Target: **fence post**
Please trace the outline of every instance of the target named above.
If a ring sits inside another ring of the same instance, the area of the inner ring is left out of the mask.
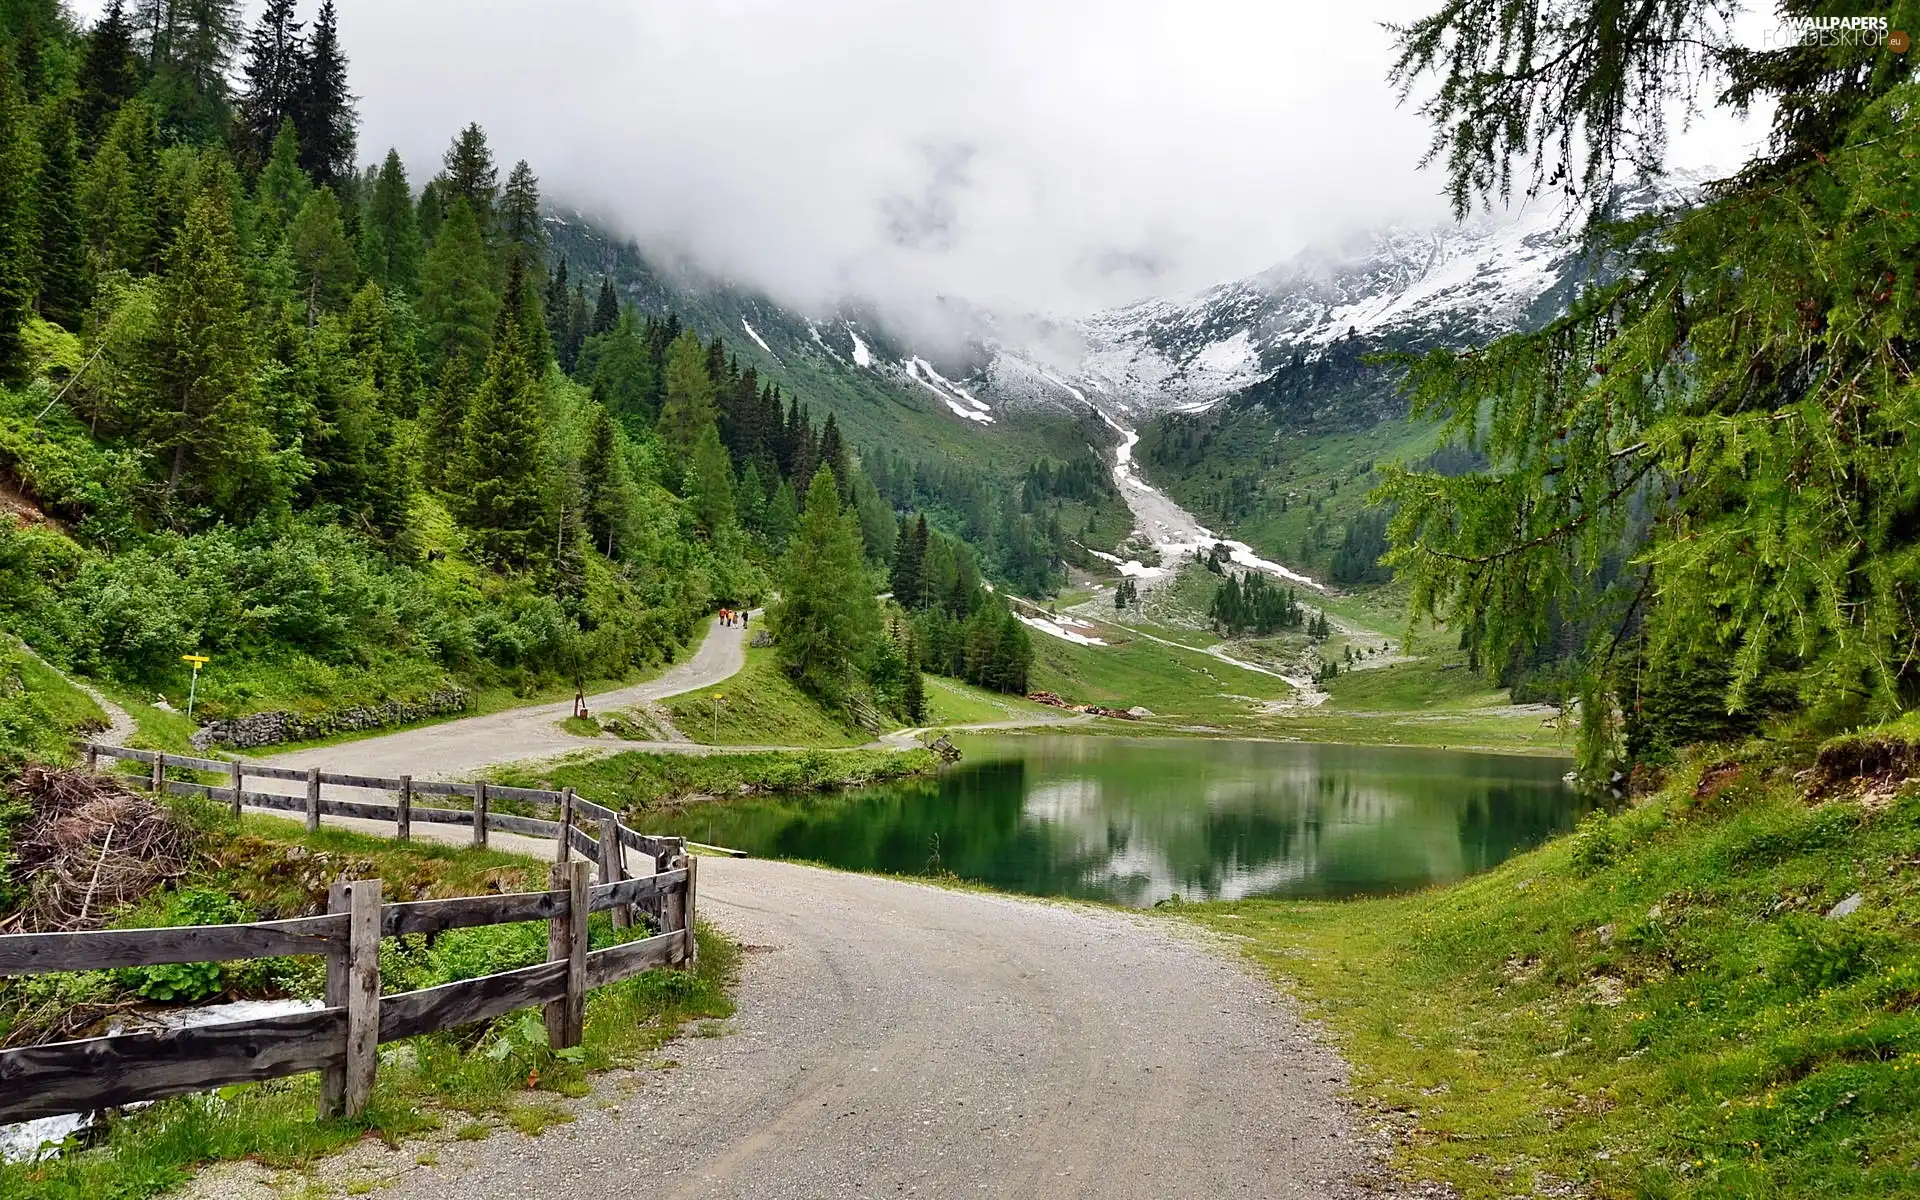
[[[231,787],[231,810],[233,817],[237,819],[241,816],[243,803],[243,767],[240,761],[236,760],[230,764]]]
[[[98,748],[90,742],[85,748],[85,760],[86,768],[89,773],[97,773]]]
[[[615,818],[602,818],[599,822],[599,836],[600,852],[599,875],[601,884],[618,883],[625,878],[624,863],[624,850],[619,839],[619,824]],[[617,929],[625,929],[631,927],[631,911],[627,904],[618,904],[611,910],[613,926]]]
[[[400,778],[400,785],[396,810],[397,840],[404,842],[410,841],[411,808],[412,804],[412,776],[403,774]]]
[[[697,858],[689,854],[684,859],[687,872],[684,897],[684,925],[683,968],[692,971],[697,964],[698,950],[695,928],[696,904]]]
[[[306,805],[306,828],[308,832],[317,832],[320,827],[320,798],[321,788],[319,776],[320,772],[318,767],[311,767],[308,772]]]
[[[567,913],[549,920],[548,962],[567,962],[565,996],[545,1005],[544,1015],[550,1045],[557,1050],[579,1045],[581,1039],[584,1016],[588,902],[587,882],[590,864],[583,860],[555,864],[549,869],[552,889],[567,891],[569,899]]]
[[[348,935],[345,945],[334,948],[327,957],[326,1006],[346,1008],[345,1043],[339,1065],[323,1071],[321,1104],[321,1116],[356,1118],[363,1113],[373,1086],[378,1062],[379,1001],[380,989],[378,954],[381,928],[381,880],[335,881],[329,892],[329,912],[348,914]]]
[[[482,780],[475,783],[474,810],[472,845],[476,848],[485,848],[488,843],[487,817],[488,809],[487,782]]]
[[[574,790],[570,787],[562,789],[555,863],[562,864],[568,862],[571,854],[570,837],[574,811]]]
[[[162,793],[165,786],[165,764],[166,756],[164,752],[156,752],[151,768],[150,781],[150,790],[156,794]]]
[[[663,896],[662,933],[683,929],[686,925],[688,893],[684,890],[674,890]],[[675,869],[687,866],[691,861],[683,839],[674,838],[674,848],[669,852],[667,869]]]

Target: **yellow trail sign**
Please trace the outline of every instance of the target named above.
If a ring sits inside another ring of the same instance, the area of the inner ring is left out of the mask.
[[[182,660],[192,663],[196,669],[210,661],[210,656],[192,655],[181,655]]]

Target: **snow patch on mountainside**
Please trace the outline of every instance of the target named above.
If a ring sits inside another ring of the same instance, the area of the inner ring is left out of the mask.
[[[858,366],[864,368],[872,368],[874,359],[870,349],[849,324],[846,328],[852,342],[852,355],[854,363]]]
[[[754,328],[744,315],[741,319],[743,328],[750,338],[764,351],[778,359],[766,341]]]
[[[938,396],[955,416],[983,424],[993,423],[995,419],[990,413],[986,404],[976,399],[944,378],[923,358],[913,356],[902,361],[902,366],[909,377]]]

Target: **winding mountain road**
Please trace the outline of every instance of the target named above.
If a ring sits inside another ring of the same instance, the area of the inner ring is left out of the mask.
[[[571,700],[506,710],[342,743],[294,751],[259,759],[271,765],[394,777],[403,774],[465,778],[487,766],[533,758],[550,757],[585,748],[607,748],[608,742],[569,734],[559,724],[573,712]],[[717,684],[743,669],[749,628],[722,625],[716,616],[696,652],[654,679],[587,697],[590,710],[598,712],[661,699]],[[701,753],[713,748],[687,743],[620,743],[625,748]]]

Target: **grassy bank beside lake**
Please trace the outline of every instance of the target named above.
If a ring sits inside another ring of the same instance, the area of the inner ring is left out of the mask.
[[[941,762],[932,752],[916,748],[903,750],[825,750],[692,754],[629,752],[602,756],[589,752],[541,763],[516,764],[493,772],[491,777],[507,785],[556,789],[569,786],[598,803],[632,813],[690,797],[835,790],[934,773]]]
[[[1668,785],[1625,811],[1589,818],[1576,833],[1452,887],[1392,899],[1334,903],[1248,901],[1186,909],[1207,927],[1235,938],[1331,1028],[1354,1067],[1355,1093],[1405,1124],[1404,1163],[1417,1176],[1450,1182],[1467,1198],[1543,1194],[1619,1197],[1883,1197],[1920,1195],[1920,955],[1920,784],[1920,725],[1813,754],[1770,743],[1699,756],[1673,771]]]

